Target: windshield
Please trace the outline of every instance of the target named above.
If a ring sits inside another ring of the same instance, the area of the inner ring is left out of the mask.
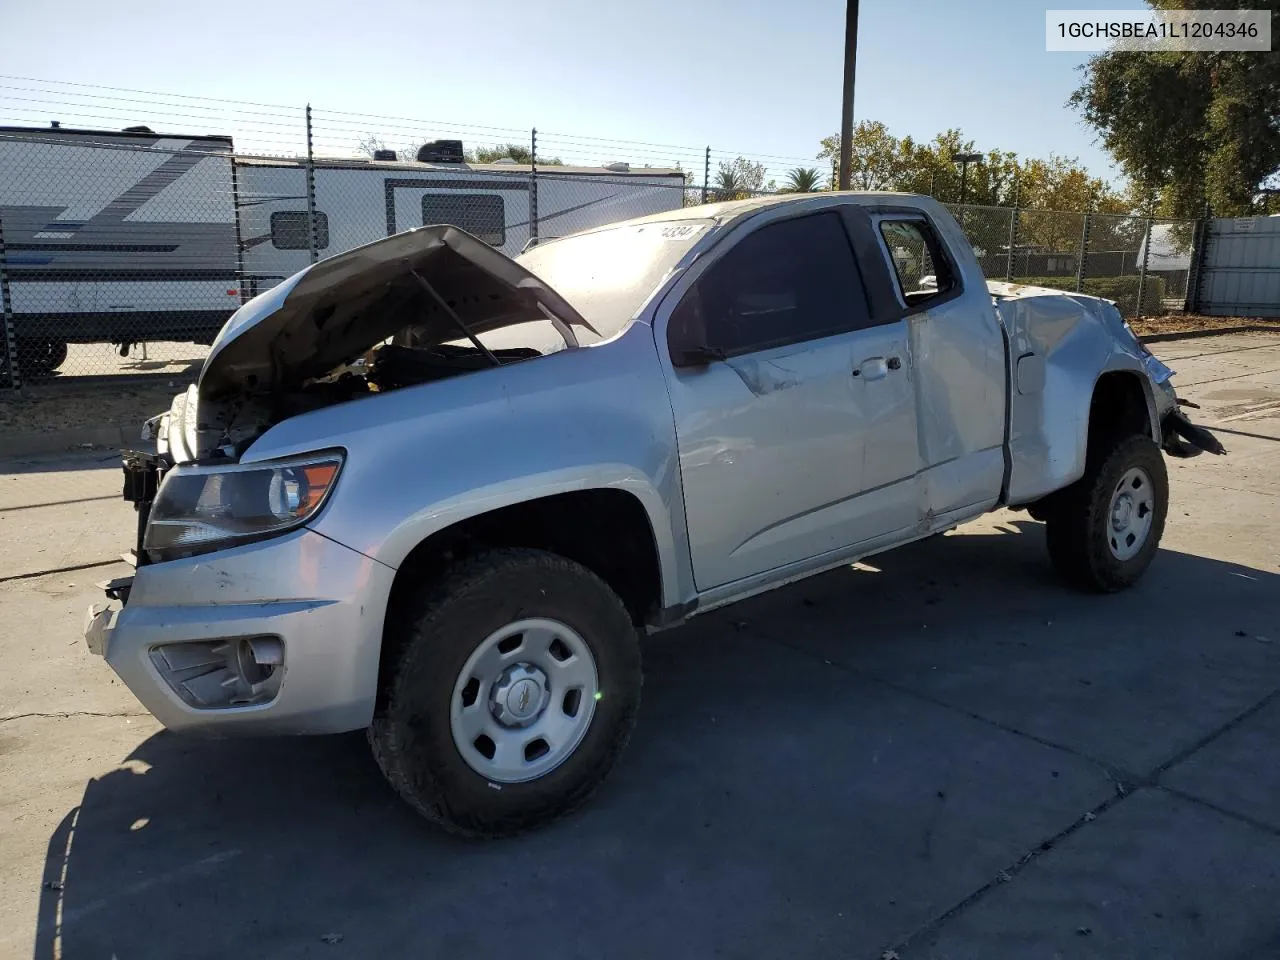
[[[713,221],[705,219],[684,219],[619,225],[542,244],[517,257],[516,261],[551,286],[583,315],[604,340],[618,334],[635,315],[659,283]],[[583,343],[595,339],[583,332]]]

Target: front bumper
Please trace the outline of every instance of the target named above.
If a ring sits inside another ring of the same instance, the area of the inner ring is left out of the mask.
[[[1153,363],[1159,366],[1166,374],[1159,379],[1152,377],[1155,391],[1157,414],[1160,424],[1160,439],[1162,447],[1169,455],[1178,458],[1192,458],[1204,452],[1222,455],[1227,452],[1221,442],[1207,429],[1190,421],[1181,410],[1182,405],[1198,409],[1198,405],[1179,399],[1170,380],[1172,372],[1153,357],[1149,357],[1148,368]]]
[[[332,733],[367,727],[374,710],[384,615],[394,570],[306,528],[277,538],[204,555],[138,567],[123,609],[92,608],[85,627],[86,643],[98,650],[138,699],[168,728],[217,733]],[[270,681],[259,686],[258,696],[235,705],[208,706],[183,682],[203,668],[194,665],[211,650],[251,649],[254,644],[279,657]]]

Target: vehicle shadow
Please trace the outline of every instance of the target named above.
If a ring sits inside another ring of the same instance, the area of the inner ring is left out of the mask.
[[[525,955],[575,957],[871,955],[975,890],[1020,855],[1112,794],[1115,771],[1152,768],[1280,685],[1280,644],[1256,639],[1280,620],[1280,576],[1188,554],[1163,550],[1145,582],[1126,594],[1099,598],[1065,591],[1047,570],[1040,525],[1018,519],[997,534],[940,537],[740,604],[647,641],[645,701],[636,733],[617,770],[584,810],[541,831],[497,843],[457,841],[417,819],[383,784],[360,733],[330,738],[209,741],[160,732],[142,743],[111,772],[91,782],[49,839],[34,954],[37,959],[172,956],[507,956],[518,944]]]

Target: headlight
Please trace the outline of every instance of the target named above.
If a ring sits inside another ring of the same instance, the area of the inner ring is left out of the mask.
[[[273,535],[301,525],[319,510],[335,483],[343,462],[343,453],[334,451],[257,464],[176,468],[166,475],[153,503],[144,539],[144,549],[166,555],[198,553],[228,545]]]

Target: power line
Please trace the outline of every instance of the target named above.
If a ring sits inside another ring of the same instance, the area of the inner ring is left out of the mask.
[[[184,104],[170,103],[163,100],[143,100],[132,98],[36,88],[6,84],[0,84],[0,89],[49,94],[61,97],[76,97],[85,99],[104,100],[119,103],[131,103],[148,106],[173,106],[191,110],[226,112],[225,106],[205,106],[201,104]],[[242,110],[238,108],[230,112],[241,115],[272,117],[281,117],[289,115],[276,110],[270,111],[258,111]],[[38,102],[56,103],[59,101],[39,100]],[[300,113],[302,108],[287,108]],[[235,101],[225,101],[226,104],[231,104]]]
[[[220,98],[0,74],[0,79],[38,86],[0,84],[0,89],[62,97],[108,101],[88,104],[27,97],[0,96],[0,106],[6,100],[19,101],[98,120],[116,119],[93,111],[135,114],[148,111],[155,115],[206,125],[224,123],[237,129],[282,138],[275,130],[298,129],[297,121],[282,122],[289,116],[276,111],[302,111],[301,106]],[[320,131],[359,137],[400,133],[421,136],[425,127],[436,132],[478,131],[522,143],[528,129],[317,108],[312,114]],[[702,159],[704,147],[549,131],[544,137],[541,151],[587,156],[586,149],[594,148],[672,163],[677,157],[693,162]],[[788,164],[813,165],[816,159],[713,148],[713,159],[731,161],[741,156],[754,162],[775,161]],[[157,99],[143,100],[119,95],[134,94]],[[181,111],[202,111],[212,116],[194,115]],[[139,109],[115,106],[111,103],[136,105]],[[242,107],[259,107],[267,110],[246,110]],[[344,118],[335,124],[325,118]],[[75,89],[46,89],[50,86]],[[173,100],[194,101],[184,104]]]
[[[32,83],[45,83],[89,89],[106,90],[141,94],[160,97],[173,97],[219,103],[235,103],[253,106],[272,107],[291,110],[302,110],[303,106],[277,104],[248,101],[240,101],[175,93],[151,91],[133,88],[117,87],[57,80],[47,80],[22,76],[0,74],[0,79],[15,80]]]

